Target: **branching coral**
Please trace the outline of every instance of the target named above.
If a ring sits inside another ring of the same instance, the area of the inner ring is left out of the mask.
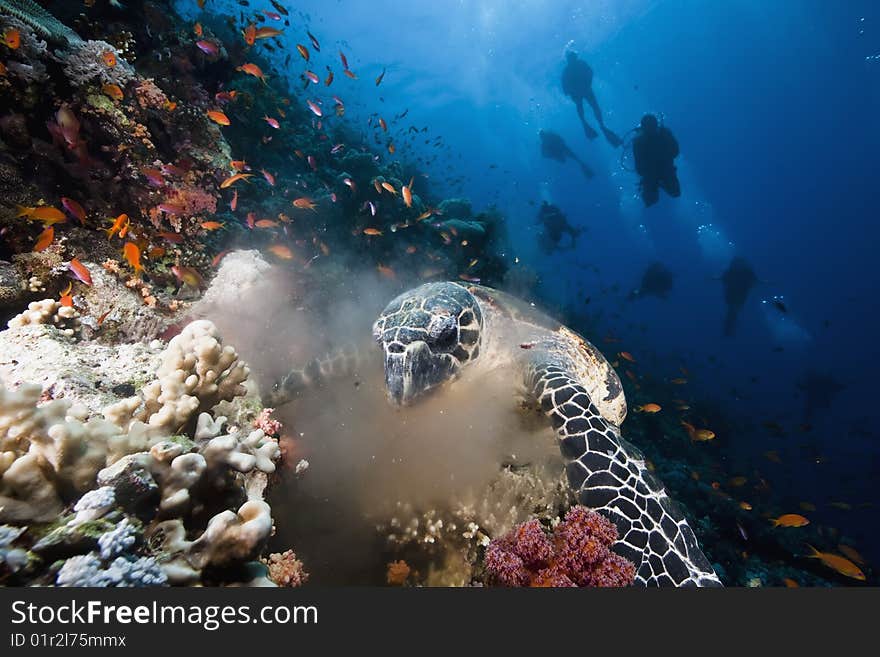
[[[31,302],[26,310],[9,320],[8,327],[13,328],[33,324],[51,324],[62,330],[64,334],[70,336],[74,334],[79,313],[71,306],[64,306],[52,298]]]
[[[198,320],[187,325],[182,332],[170,341],[156,375],[158,379],[143,388],[141,397],[130,398],[107,409],[105,416],[121,426],[132,419],[136,419],[167,432],[174,433],[191,420],[196,413],[211,410],[219,401],[228,401],[246,392],[242,384],[249,376],[249,369],[239,358],[234,348],[223,345],[214,324],[206,320]]]
[[[612,522],[583,506],[574,506],[549,536],[538,521],[533,519],[521,524],[502,537],[492,540],[486,551],[484,563],[490,582],[506,586],[539,586],[562,587],[569,586],[618,587],[632,584],[636,570],[632,563],[611,551],[611,546],[617,539],[617,530]]]
[[[64,55],[63,60],[65,76],[76,86],[83,86],[97,80],[104,84],[115,84],[122,87],[135,77],[135,71],[121,56],[114,46],[104,41],[96,40],[90,40],[75,44]],[[107,60],[115,61],[111,66]]]
[[[205,567],[224,569],[258,557],[273,529],[272,513],[261,494],[280,454],[278,443],[259,429],[251,430],[255,411],[241,417],[247,429],[223,430],[227,418],[203,412],[182,435],[179,430],[194,411],[174,415],[182,409],[212,408],[222,399],[228,401],[243,393],[248,371],[231,347],[224,347],[212,323],[202,320],[189,324],[169,345],[158,360],[156,394],[127,398],[99,412],[60,398],[43,403],[41,386],[24,384],[14,391],[0,386],[0,522],[39,524],[55,523],[49,532],[32,537],[24,530],[2,534],[30,546],[4,550],[18,566],[30,563],[30,549],[48,564],[60,557],[64,562],[51,581],[62,586],[141,586],[198,582]],[[297,559],[284,553],[274,563],[288,585],[306,580]],[[138,414],[149,422],[167,403],[173,408],[159,417],[175,418],[174,422],[149,424],[133,417]],[[169,376],[175,380],[173,387],[160,383]]]

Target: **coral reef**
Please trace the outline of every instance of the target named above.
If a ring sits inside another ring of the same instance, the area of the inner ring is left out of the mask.
[[[56,388],[24,383],[16,375],[33,372],[33,364],[5,369],[0,394],[0,522],[5,522],[0,533],[1,574],[13,581],[48,582],[63,586],[144,586],[197,583],[210,576],[212,582],[236,581],[237,567],[258,558],[273,528],[271,510],[262,495],[281,453],[277,442],[252,424],[268,421],[257,405],[238,413],[247,423],[226,429],[227,417],[214,413],[221,399],[228,408],[246,393],[247,368],[207,319],[191,322],[159,352],[142,345],[114,355],[118,365],[104,363],[105,372],[138,362],[147,374],[138,394],[120,399],[127,386],[120,384],[101,394],[58,382]],[[13,345],[29,334],[37,354],[48,345],[64,342],[68,353],[81,351],[93,358],[108,348],[92,343],[78,344],[50,324],[15,327],[0,334],[0,339],[14,335]],[[287,584],[296,581],[296,560],[281,554],[275,567],[285,571]],[[67,398],[50,398],[61,389]]]
[[[529,520],[503,536],[492,540],[486,550],[484,564],[489,583],[511,586],[571,587],[575,586],[618,587],[632,584],[635,576],[635,565],[610,550],[617,539],[617,531],[612,522],[581,505],[570,508],[563,521],[549,535],[537,519]]]
[[[448,507],[423,510],[413,508],[410,504],[399,503],[390,520],[377,528],[392,555],[398,560],[402,558],[414,569],[408,580],[423,584],[437,586],[464,586],[478,582],[479,566],[482,556],[492,537],[511,532],[516,525],[534,517],[549,525],[559,524],[559,517],[573,502],[567,480],[554,468],[543,468],[536,465],[528,468],[505,468],[482,490],[472,492],[450,501]]]
[[[12,15],[30,27],[45,38],[61,44],[75,45],[81,41],[80,37],[72,30],[57,19],[41,6],[32,0],[0,0],[0,13]]]

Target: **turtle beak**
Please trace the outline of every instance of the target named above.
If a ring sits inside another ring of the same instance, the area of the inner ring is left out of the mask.
[[[392,403],[399,406],[408,405],[430,389],[451,377],[452,369],[446,359],[433,354],[425,342],[415,342],[408,345],[404,351],[395,353],[386,351],[385,360],[385,380],[387,395]]]

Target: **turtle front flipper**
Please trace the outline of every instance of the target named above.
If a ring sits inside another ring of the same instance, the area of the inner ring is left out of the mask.
[[[557,434],[569,481],[580,503],[605,515],[616,524],[620,537],[613,549],[636,565],[636,582],[646,585],[669,586],[721,586],[720,582],[711,565],[700,549],[695,536],[681,510],[666,493],[662,483],[647,470],[643,457],[635,447],[623,439],[617,426],[604,419],[586,390],[563,364],[552,361],[537,353],[524,373],[527,391],[549,417]]]
[[[368,353],[366,349],[357,348],[353,345],[348,345],[320,358],[313,359],[300,368],[293,369],[276,382],[265,400],[266,406],[278,407],[290,402],[304,391],[319,388],[329,381],[351,376],[357,376],[362,372],[368,359]]]

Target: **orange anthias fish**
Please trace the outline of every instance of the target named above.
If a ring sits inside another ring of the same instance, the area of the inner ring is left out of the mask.
[[[243,37],[246,44],[250,46],[254,45],[256,37],[256,32],[257,30],[255,24],[249,24],[242,32]]]
[[[221,189],[227,188],[239,181],[243,180],[247,181],[248,178],[253,176],[255,174],[243,173],[236,173],[226,179],[219,184]]]
[[[54,241],[54,228],[51,226],[47,226],[40,234],[33,248],[33,252],[40,252],[46,249]]]
[[[136,275],[140,273],[143,269],[140,259],[140,250],[133,242],[126,242],[123,248],[123,253],[126,260],[135,271]]]
[[[697,429],[691,424],[681,420],[681,425],[685,428],[691,440],[697,442],[706,442],[715,438],[715,433],[708,429]]]
[[[383,131],[387,133],[387,124],[384,119],[380,117],[379,120],[379,124]]]
[[[201,24],[202,23],[196,22],[193,27],[193,31],[196,36],[201,37],[203,36],[203,28]]]
[[[357,79],[357,75],[354,72],[347,68],[345,68],[343,72],[346,76],[352,79]]]
[[[231,125],[229,118],[222,111],[216,110],[211,110],[206,112],[207,116],[213,121],[218,124],[223,126],[227,126]]]
[[[260,228],[273,228],[279,225],[276,221],[269,219],[261,219],[254,223],[255,227]]]
[[[255,64],[251,63],[246,63],[236,68],[236,70],[252,76],[256,77],[261,80],[265,84],[267,84],[265,75],[260,68],[260,67]]]
[[[216,255],[212,260],[212,267],[217,267],[221,261],[227,254],[231,252],[231,250],[223,250]]]
[[[239,171],[244,171],[249,168],[245,160],[231,160],[230,165],[234,170]]]
[[[92,286],[92,279],[89,271],[77,258],[73,258],[69,263],[68,267],[75,277],[78,280],[89,286]]]
[[[307,209],[315,211],[316,205],[310,198],[306,197],[301,197],[292,201],[293,206],[299,209]]]
[[[396,150],[396,145],[392,142],[391,141],[388,145],[387,149],[390,154],[394,154]]]
[[[115,67],[117,63],[117,59],[115,54],[111,50],[106,50],[101,54],[102,60],[107,67],[111,68]]]
[[[394,186],[387,182],[381,182],[381,187],[387,191],[395,195],[399,194],[398,193]]]
[[[6,46],[14,50],[20,48],[20,34],[19,30],[15,29],[9,29],[4,32],[3,37],[3,41]]]
[[[379,236],[383,234],[381,230],[372,227],[368,227],[363,230],[363,234],[370,236]]]
[[[783,581],[785,587],[790,588],[799,588],[800,585],[794,579],[790,578],[784,578]]]
[[[412,192],[413,178],[411,178],[409,184],[402,187],[402,195],[404,203],[407,208],[412,208]]]
[[[275,244],[268,247],[268,250],[276,256],[282,259],[289,260],[293,258],[293,254],[289,247],[285,245],[279,244]]]
[[[658,412],[662,410],[661,406],[655,403],[649,403],[642,405],[638,406],[634,409],[638,412],[653,414]]]
[[[113,100],[120,101],[124,99],[124,94],[120,86],[115,84],[104,84],[101,88],[102,92],[107,96]]]
[[[815,558],[819,559],[828,567],[845,576],[864,582],[866,578],[863,572],[850,560],[842,556],[831,553],[821,552],[814,547],[808,544],[807,547],[812,551],[808,558]]]
[[[56,223],[61,223],[66,221],[66,215],[60,210],[52,206],[43,206],[31,207],[17,206],[18,210],[16,217],[26,216],[29,219],[43,222],[45,226],[50,226]]]
[[[210,231],[217,230],[221,228],[225,225],[223,222],[211,221],[204,221],[199,225],[204,229]]]
[[[310,59],[310,55],[308,50],[305,46],[301,44],[297,44],[296,47],[297,50],[303,59],[308,63]]]
[[[71,295],[72,287],[72,281],[70,281],[66,289],[59,294],[59,300],[62,306],[69,307],[73,307],[73,300]]]
[[[774,527],[785,527],[796,528],[808,525],[811,522],[805,517],[798,514],[785,514],[771,520]]]
[[[257,29],[254,35],[256,39],[262,39],[274,37],[281,35],[284,31],[270,27],[262,27]]]
[[[180,243],[183,241],[183,237],[181,234],[168,231],[162,231],[158,233],[161,238],[169,242],[174,243]]]
[[[112,238],[115,234],[120,233],[127,226],[129,222],[129,218],[127,214],[123,213],[118,216],[114,221],[113,225],[107,230],[108,239]]]

